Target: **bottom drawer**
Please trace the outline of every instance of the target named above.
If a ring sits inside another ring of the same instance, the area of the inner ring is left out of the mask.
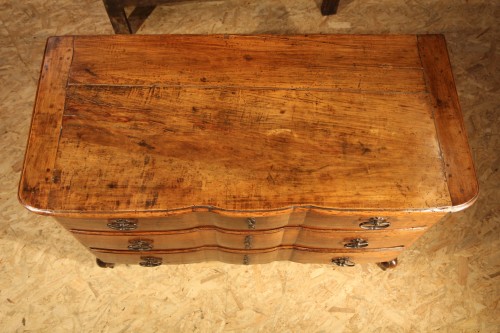
[[[139,264],[142,266],[157,266],[163,264],[181,264],[196,263],[210,261],[219,261],[232,264],[263,264],[275,261],[291,261],[301,263],[311,263],[330,264],[333,260],[341,258],[349,258],[349,262],[354,263],[372,263],[388,261],[395,259],[402,251],[404,247],[399,247],[365,250],[355,250],[345,251],[337,249],[332,250],[285,246],[262,250],[238,250],[207,246],[193,249],[155,251],[141,252],[95,249],[91,249],[92,253],[100,260],[105,263]]]

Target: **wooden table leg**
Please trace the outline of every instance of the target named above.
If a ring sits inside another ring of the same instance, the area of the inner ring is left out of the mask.
[[[321,12],[323,16],[326,16],[336,14],[340,1],[341,0],[323,0],[322,3],[321,8]]]
[[[136,7],[129,16],[128,19],[129,27],[131,31],[131,33],[136,33],[145,21],[153,11],[156,7],[156,6],[142,6],[140,7]]]
[[[111,23],[116,34],[131,34],[132,32],[127,16],[124,9],[124,6],[119,3],[121,2],[114,0],[103,0],[104,5],[108,15]]]
[[[127,17],[124,7],[120,0],[103,0],[104,5],[111,23],[116,34],[132,34],[136,32],[155,8],[155,6],[144,6],[136,7],[129,17]],[[324,16],[336,14],[340,0],[323,0],[321,7],[321,12]]]
[[[132,34],[136,33],[141,26],[148,17],[153,11],[157,6],[139,6],[135,7],[131,14],[127,17],[124,7],[121,0],[103,0],[105,7],[111,23],[116,34]],[[141,5],[141,1],[137,0],[137,4]]]

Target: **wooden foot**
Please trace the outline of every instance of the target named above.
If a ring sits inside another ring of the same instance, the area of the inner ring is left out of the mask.
[[[337,13],[338,5],[339,7],[340,0],[323,0],[322,3],[321,8],[321,12],[323,16],[325,16],[332,15]]]
[[[376,264],[381,268],[381,269],[385,271],[385,270],[394,268],[397,266],[398,262],[397,258],[394,259],[386,262],[381,262]]]
[[[104,262],[97,258],[96,257],[96,262],[99,267],[104,268],[114,268],[115,263],[108,263]]]

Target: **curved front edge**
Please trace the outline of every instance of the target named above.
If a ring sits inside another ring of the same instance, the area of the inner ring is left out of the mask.
[[[444,171],[452,204],[448,211],[454,212],[462,210],[472,205],[478,197],[479,189],[477,178],[469,145],[461,109],[444,36],[440,35],[419,35],[418,40],[418,47],[427,87],[430,95],[430,100],[433,107],[433,116],[439,141]]]

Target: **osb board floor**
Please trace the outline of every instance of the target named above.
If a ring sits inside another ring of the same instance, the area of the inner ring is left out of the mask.
[[[342,0],[338,16],[322,17],[319,12],[319,0],[203,1],[162,6],[156,9],[138,33],[444,33],[447,39],[457,86],[480,183],[481,195],[476,205],[466,211],[447,218],[435,226],[400,257],[400,264],[395,270],[384,272],[374,265],[362,265],[352,268],[336,268],[320,265],[305,265],[283,262],[254,266],[236,266],[219,263],[166,266],[149,269],[133,266],[118,266],[113,270],[97,268],[92,257],[76,240],[49,218],[32,215],[18,204],[16,192],[46,36],[69,34],[109,34],[113,32],[100,0],[1,0],[0,5],[0,122],[1,148],[0,171],[0,332],[73,332],[434,332],[496,332],[500,331],[499,292],[500,281],[499,180],[499,65],[498,54],[500,2],[487,0]]]

